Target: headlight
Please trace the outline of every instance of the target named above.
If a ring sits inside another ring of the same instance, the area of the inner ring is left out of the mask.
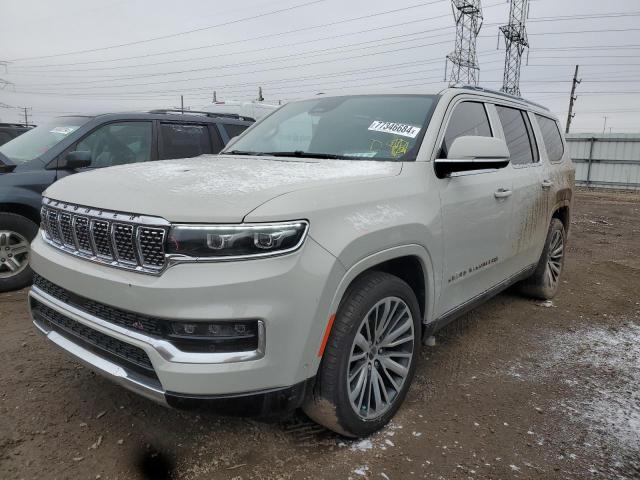
[[[193,257],[228,259],[240,257],[261,257],[282,254],[296,250],[302,245],[308,229],[308,222],[304,221],[282,223],[231,225],[174,225],[169,232],[167,249],[168,253]]]

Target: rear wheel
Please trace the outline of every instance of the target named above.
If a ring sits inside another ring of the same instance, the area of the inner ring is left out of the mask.
[[[305,403],[304,410],[315,421],[343,435],[355,437],[368,435],[383,427],[394,415],[404,400],[414,374],[420,331],[420,320],[418,304],[412,289],[401,279],[383,272],[371,272],[358,279],[347,293],[339,309],[319,371],[313,397]]]
[[[9,213],[0,213],[0,292],[4,292],[23,288],[32,282],[33,273],[29,265],[30,255],[30,243],[36,235],[38,228],[34,222],[20,215]]]
[[[564,225],[559,219],[553,218],[550,225],[541,257],[534,273],[526,280],[521,285],[521,289],[525,294],[535,298],[546,300],[554,297],[559,289],[560,277],[564,264],[566,236]]]

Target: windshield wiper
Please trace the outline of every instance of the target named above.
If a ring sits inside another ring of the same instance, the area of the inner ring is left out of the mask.
[[[309,158],[326,159],[346,159],[350,157],[341,155],[322,153],[305,152],[301,150],[294,151],[283,151],[269,152],[265,154],[276,156],[285,157]]]
[[[240,150],[234,150],[227,152],[222,152],[225,153],[236,155],[243,155],[256,156],[271,155],[266,153],[262,152],[244,151]]]

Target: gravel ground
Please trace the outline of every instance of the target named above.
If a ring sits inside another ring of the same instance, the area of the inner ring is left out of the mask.
[[[36,333],[26,314],[26,291],[0,295],[0,323],[4,328],[0,343],[0,479],[37,478],[128,479],[132,478],[229,479],[349,478],[396,479],[419,478],[450,479],[639,479],[640,473],[640,193],[582,191],[577,195],[564,281],[559,294],[551,303],[532,301],[511,292],[504,293],[450,325],[437,335],[437,345],[423,348],[414,383],[403,407],[388,428],[367,439],[352,442],[322,429],[298,414],[279,423],[172,411],[130,394],[75,363]]]

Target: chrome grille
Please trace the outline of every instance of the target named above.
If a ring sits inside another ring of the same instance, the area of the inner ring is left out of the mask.
[[[157,274],[164,269],[166,262],[164,244],[169,225],[164,219],[109,211],[105,211],[59,202],[45,198],[43,202],[42,215],[43,238],[50,244],[68,253],[99,263],[141,272]]]
[[[92,220],[90,228],[96,254],[109,259],[113,259],[111,247],[111,242],[109,232],[109,222],[97,220]]]

